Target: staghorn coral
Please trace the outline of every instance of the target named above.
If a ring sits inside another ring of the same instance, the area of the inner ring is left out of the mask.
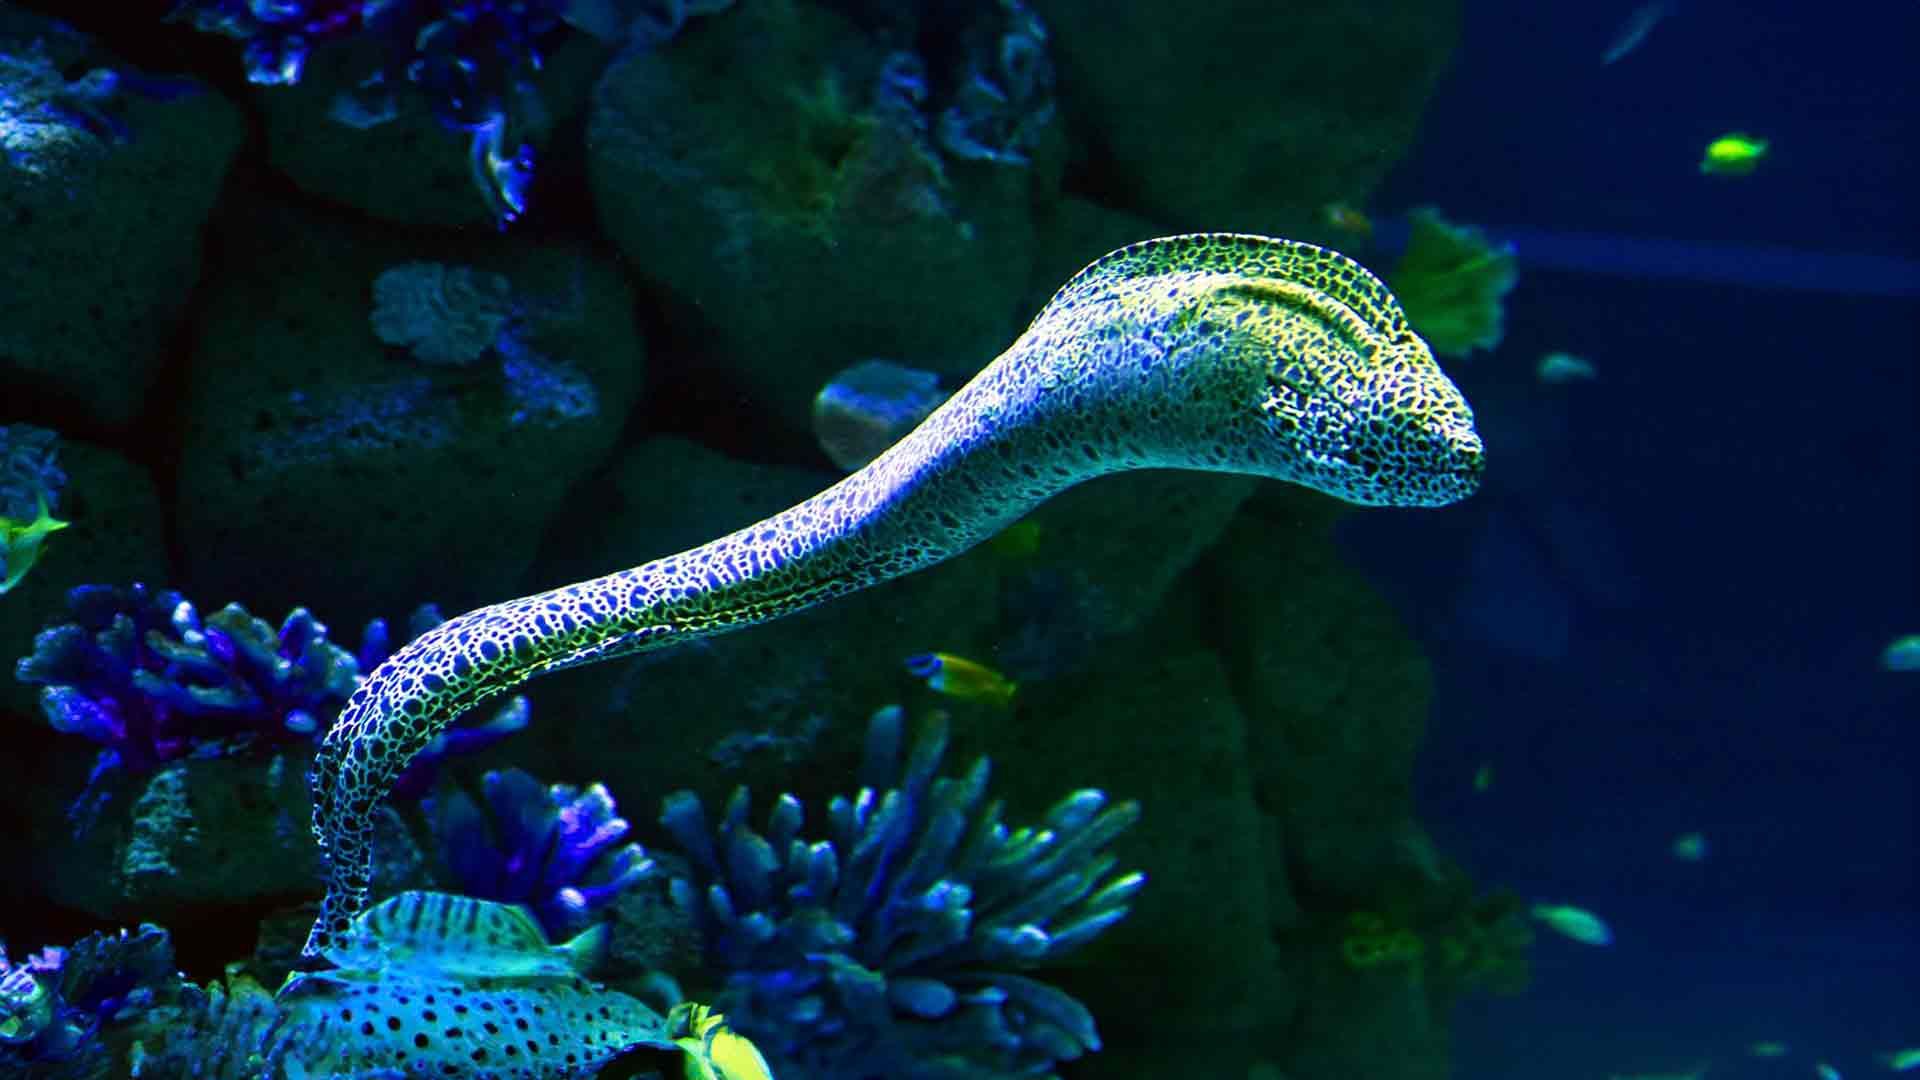
[[[459,789],[430,801],[428,813],[446,865],[460,893],[474,898],[523,904],[532,911],[549,937],[557,941],[575,935],[592,922],[628,888],[646,876],[652,865],[639,843],[621,843],[630,829],[604,786],[543,785],[520,769],[489,772],[483,778],[485,809]]]
[[[1073,998],[1046,983],[1014,973],[1056,962],[1123,918],[1144,876],[1115,873],[1106,845],[1138,818],[1136,803],[1113,804],[1098,790],[1075,791],[1050,809],[1041,827],[1011,829],[1000,820],[1000,803],[985,801],[989,766],[983,758],[961,778],[935,778],[947,745],[946,721],[936,716],[902,761],[902,710],[890,706],[870,718],[860,792],[832,800],[825,816],[825,839],[807,841],[802,805],[790,795],[775,800],[763,833],[748,825],[749,800],[743,788],[730,799],[714,829],[696,796],[684,791],[667,797],[661,821],[684,851],[691,870],[672,882],[673,894],[702,930],[708,963],[726,982],[719,1001],[736,1027],[761,1045],[781,1077],[914,1080],[1040,1075],[1101,1045],[1092,1018]]]
[[[386,658],[392,642],[384,620],[370,623],[357,656],[330,641],[327,627],[303,608],[292,611],[277,629],[233,603],[205,618],[178,592],[133,586],[80,585],[68,594],[69,621],[38,633],[32,654],[17,662],[16,678],[40,686],[40,706],[53,728],[88,738],[104,747],[96,774],[114,766],[139,774],[180,758],[220,756],[283,743],[306,741],[324,731],[367,671]],[[405,779],[409,796],[425,791],[446,755],[476,750],[526,726],[527,706],[517,697],[484,722],[453,730],[428,753],[433,762]],[[410,637],[442,621],[429,604],[414,613]]]

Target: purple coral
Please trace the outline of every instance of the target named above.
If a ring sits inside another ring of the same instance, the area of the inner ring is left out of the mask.
[[[51,1075],[80,1077],[105,1075],[107,1051],[96,1035],[103,1026],[129,1021],[174,999],[184,984],[175,971],[171,940],[165,929],[144,923],[136,932],[94,933],[67,948],[48,948],[10,966],[4,948],[0,948],[0,1075],[14,1075],[13,1068],[24,1068],[29,1076]],[[60,1073],[46,1072],[51,1063],[63,1063]]]
[[[630,830],[604,786],[595,784],[583,789],[562,783],[544,787],[524,770],[490,771],[483,778],[485,810],[461,790],[431,800],[428,812],[458,892],[477,898],[524,904],[535,914],[551,940],[562,940],[580,932],[625,889],[643,879],[653,866],[638,843],[622,842]]]
[[[525,79],[542,64],[546,40],[562,29],[573,5],[560,0],[442,0],[438,2],[393,3],[382,0],[185,0],[171,17],[243,41],[248,79],[260,85],[286,85],[300,81],[311,49],[329,39],[358,38],[378,45],[381,59],[335,107],[334,117],[355,126],[371,126],[397,115],[396,95],[407,92],[424,100],[442,126],[468,136],[476,187],[503,226],[522,214],[532,170],[531,148],[511,138],[517,103],[532,96]]]
[[[943,111],[935,128],[940,148],[954,158],[1010,165],[1027,165],[1030,151],[1054,113],[1053,89],[1054,73],[1047,47],[1048,33],[1038,15],[1016,0],[1002,0],[1002,17],[993,31],[976,34],[969,66],[951,104]]]
[[[33,520],[42,499],[49,511],[58,511],[67,478],[58,463],[58,435],[51,430],[26,424],[0,425],[0,516],[22,521]]]
[[[277,629],[233,603],[205,618],[181,594],[136,584],[129,587],[85,585],[68,593],[69,622],[43,630],[36,638],[32,654],[18,661],[16,678],[41,685],[40,706],[54,728],[88,738],[104,747],[98,772],[115,766],[140,773],[179,758],[219,756],[261,746],[310,740],[329,726],[366,671],[389,652],[385,622],[371,623],[359,657],[328,640],[328,628],[303,608],[292,611]],[[516,698],[483,724],[470,725],[428,750],[424,770],[432,770],[445,755],[494,741],[526,725],[526,701]],[[410,792],[424,791],[433,773],[410,770],[405,779]],[[414,633],[441,621],[430,605],[414,615]]]

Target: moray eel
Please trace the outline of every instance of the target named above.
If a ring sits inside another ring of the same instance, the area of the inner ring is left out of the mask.
[[[1469,408],[1380,280],[1345,256],[1301,243],[1249,235],[1199,234],[1145,241],[1108,254],[1070,279],[1011,346],[897,444],[844,480],[798,505],[705,545],[609,575],[467,612],[414,639],[367,676],[322,741],[311,776],[315,832],[328,867],[326,897],[303,952],[310,962],[334,945],[368,903],[372,812],[406,762],[463,710],[537,675],[758,624],[941,562],[990,537],[1043,500],[1087,479],[1132,469],[1175,468],[1259,475],[1300,484],[1359,505],[1440,506],[1464,498],[1477,488],[1484,457]]]

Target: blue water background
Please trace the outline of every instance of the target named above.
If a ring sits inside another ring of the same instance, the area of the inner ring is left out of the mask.
[[[1919,676],[1878,672],[1877,654],[1897,634],[1920,632],[1920,381],[1920,83],[1912,67],[1920,4],[1678,4],[1633,55],[1604,68],[1598,57],[1634,5],[1470,4],[1462,47],[1408,160],[1376,202],[1382,211],[1431,202],[1456,220],[1512,226],[1523,267],[1500,350],[1451,365],[1481,413],[1491,465],[1484,495],[1443,515],[1357,517],[1346,534],[1353,551],[1402,603],[1434,659],[1440,691],[1419,768],[1418,803],[1439,844],[1487,882],[1596,910],[1613,925],[1618,943],[1601,950],[1542,934],[1531,992],[1519,999],[1472,998],[1459,1011],[1457,1076],[1477,1080],[1672,1072],[1711,1062],[1710,1077],[1808,1076],[1824,1060],[1851,1076],[1884,1069],[1872,1055],[1920,1042]],[[1699,153],[1710,139],[1736,129],[1769,138],[1772,150],[1752,177],[1700,176]],[[1591,359],[1601,374],[1594,383],[1543,388],[1531,376],[1540,354],[1563,349]],[[1704,862],[1674,860],[1671,839],[1697,829],[1711,845]],[[1753,1040],[1785,1041],[1793,1053],[1775,1062],[1743,1056]],[[1494,767],[1491,789],[1476,795],[1470,781],[1482,762]]]

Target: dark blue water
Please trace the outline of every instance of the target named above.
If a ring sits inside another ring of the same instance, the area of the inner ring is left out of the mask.
[[[1459,1013],[1458,1075],[1475,1079],[1683,1072],[1711,1062],[1711,1077],[1807,1076],[1823,1060],[1850,1076],[1884,1069],[1873,1055],[1920,1042],[1913,973],[1920,965],[1920,886],[1915,849],[1920,763],[1920,677],[1877,671],[1878,653],[1891,638],[1920,630],[1920,213],[1920,92],[1910,63],[1920,5],[1678,4],[1635,53],[1606,68],[1597,58],[1633,5],[1472,5],[1462,48],[1410,159],[1380,198],[1381,209],[1436,203],[1455,219],[1512,225],[1523,267],[1501,349],[1451,366],[1481,413],[1492,466],[1483,496],[1438,518],[1357,519],[1351,545],[1401,600],[1432,653],[1442,687],[1420,766],[1421,810],[1442,846],[1482,878],[1533,899],[1579,903],[1611,922],[1617,944],[1593,949],[1543,933],[1526,997],[1470,1000]],[[1696,162],[1708,140],[1735,129],[1769,138],[1772,151],[1750,177],[1700,176]],[[1599,380],[1556,388],[1535,383],[1532,364],[1551,349],[1591,359]],[[1704,861],[1675,860],[1671,840],[1693,830],[1709,840]],[[1788,1057],[1764,1062],[1745,1053],[1759,1039],[1789,1044]],[[1494,767],[1491,788],[1475,794],[1470,779],[1483,762]],[[1796,273],[1779,273],[1781,253],[1807,253]]]

